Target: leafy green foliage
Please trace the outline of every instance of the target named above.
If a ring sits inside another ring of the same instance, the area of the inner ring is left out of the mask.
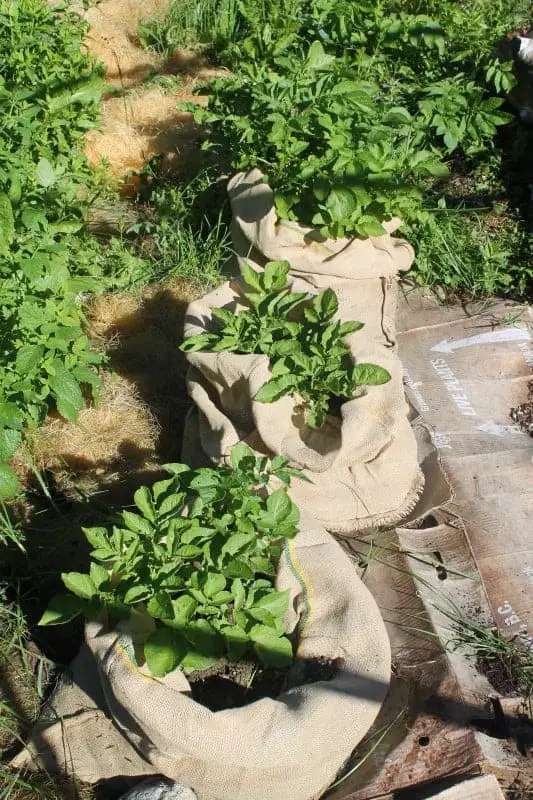
[[[54,596],[39,624],[60,624],[81,613],[91,618],[105,611],[115,620],[141,614],[151,619],[152,630],[145,644],[146,663],[154,675],[163,675],[179,666],[187,671],[212,666],[224,653],[231,659],[241,659],[251,648],[261,662],[270,666],[284,666],[292,661],[292,646],[285,634],[284,617],[288,608],[289,592],[275,590],[274,580],[285,540],[296,536],[300,514],[282,486],[272,491],[271,479],[289,485],[291,477],[299,474],[282,456],[269,460],[255,455],[244,443],[233,447],[230,467],[192,470],[184,464],[165,465],[172,477],[138,489],[134,496],[136,510],[124,510],[111,532],[105,528],[84,529],[92,548],[90,573],[62,573],[63,582],[71,594]]]
[[[436,284],[450,294],[466,291],[470,295],[488,295],[500,292],[524,293],[530,288],[533,278],[533,238],[519,228],[518,222],[507,215],[492,210],[489,219],[481,212],[463,207],[449,209],[441,198],[432,214],[427,215],[419,221],[406,226],[406,235],[415,247],[416,255],[416,271],[413,275],[419,284],[432,286]]]
[[[529,260],[532,238],[520,230],[513,245],[507,232],[516,225],[516,214],[510,208],[500,242],[493,226],[492,200],[506,196],[510,182],[521,183],[528,204],[527,147],[517,163],[519,175],[502,180],[501,172],[510,168],[494,137],[495,129],[507,120],[495,95],[509,92],[514,83],[513,63],[495,55],[498,42],[511,30],[530,24],[530,0],[510,4],[504,0],[417,0],[408,4],[395,0],[344,3],[339,0],[208,0],[200,4],[190,0],[174,0],[166,16],[147,25],[154,35],[145,44],[166,52],[178,46],[201,47],[210,59],[230,67],[234,75],[212,85],[210,108],[196,117],[211,130],[209,148],[225,169],[260,166],[275,189],[279,213],[333,231],[369,233],[390,213],[399,213],[409,224],[405,232],[417,246],[427,231],[437,229],[461,265],[453,278],[449,271],[442,276],[423,254],[414,266],[419,281],[479,291],[506,291],[531,279]],[[461,175],[489,159],[500,161],[499,174],[488,191],[475,181],[471,182],[472,215],[433,213],[443,190],[454,196],[456,180],[442,187],[448,169]],[[351,97],[345,111],[330,113],[328,87],[333,89],[332,103],[338,103],[350,88],[369,108],[354,111]],[[314,49],[315,82],[299,74],[311,45]],[[463,246],[472,218],[476,243],[489,242],[489,249]],[[344,168],[340,152],[342,145],[347,156],[357,152],[355,167]],[[384,209],[372,183],[377,181],[384,193]],[[368,149],[378,147],[379,160],[369,159]],[[424,241],[425,250],[436,251],[431,241]],[[419,165],[419,150],[430,150],[433,156],[422,155]]]
[[[4,362],[0,380],[0,492],[5,496],[16,491],[17,482],[7,463],[20,443],[24,426],[38,424],[52,407],[68,419],[75,419],[86,395],[98,388],[97,368],[104,358],[92,350],[83,331],[83,313],[78,297],[80,293],[97,289],[99,276],[91,264],[81,269],[77,261],[78,245],[74,236],[82,227],[90,189],[96,181],[78,147],[88,128],[94,126],[103,83],[80,45],[87,26],[76,15],[64,9],[55,10],[40,0],[0,0],[0,109],[2,120],[0,135],[0,276],[3,288],[0,309],[0,345]]]
[[[334,290],[327,289],[314,297],[306,294],[291,292],[287,284],[290,266],[288,262],[268,262],[263,272],[257,272],[249,266],[244,266],[242,274],[246,289],[242,296],[250,307],[236,314],[225,309],[213,308],[212,313],[219,323],[219,331],[191,336],[180,347],[187,352],[209,350],[214,352],[227,351],[238,353],[261,353],[269,357],[272,377],[256,394],[255,399],[260,402],[274,402],[285,395],[297,398],[299,403],[305,410],[307,424],[314,429],[324,425],[333,397],[343,400],[352,398],[359,387],[382,384],[390,381],[390,374],[382,367],[372,364],[356,364],[344,339],[364,326],[356,321],[341,322],[333,320],[339,306]]]
[[[421,2],[418,13],[397,11],[393,3],[345,3],[338,0],[306,0],[292,17],[272,15],[267,23],[247,12],[239,4],[241,41],[227,45],[227,61],[238,68],[233,75],[212,81],[208,108],[193,108],[196,120],[211,132],[205,147],[232,153],[231,167],[238,170],[261,166],[274,190],[279,214],[318,227],[325,236],[374,236],[384,232],[382,222],[396,215],[408,220],[419,218],[425,186],[448,177],[447,160],[457,151],[468,157],[490,146],[497,128],[511,118],[500,109],[503,99],[487,96],[487,82],[508,86],[511,75],[484,61],[465,64],[465,71],[457,67],[453,36],[458,22],[434,8],[435,16],[424,13]]]

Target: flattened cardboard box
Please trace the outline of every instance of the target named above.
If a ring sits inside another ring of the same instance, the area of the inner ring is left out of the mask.
[[[404,366],[407,395],[429,429],[439,453],[441,465],[452,487],[453,500],[445,507],[461,521],[486,590],[496,624],[506,636],[519,637],[533,653],[533,438],[513,424],[509,415],[511,408],[527,401],[529,381],[533,378],[532,308],[500,302],[488,308],[485,303],[468,310],[469,317],[462,308],[442,308],[434,297],[417,293],[405,296],[399,307],[399,349]]]
[[[490,628],[495,624],[508,637],[518,636],[533,651],[529,632],[533,629],[533,464],[533,439],[512,424],[508,411],[526,400],[533,367],[530,308],[502,303],[470,309],[441,307],[435,298],[418,291],[404,296],[399,309],[399,351],[405,370],[406,392],[412,406],[426,482],[424,494],[409,520],[394,532],[363,537],[346,545],[365,566],[365,578],[389,624],[396,674],[390,697],[367,741],[350,762],[352,766],[364,759],[350,778],[325,796],[330,800],[365,800],[453,775],[461,776],[492,772],[508,787],[520,776],[523,785],[533,786],[533,770],[516,734],[525,711],[519,698],[502,697],[462,652],[442,652],[450,633],[450,621],[441,610],[453,609],[460,615]],[[381,742],[379,732],[392,727]]]

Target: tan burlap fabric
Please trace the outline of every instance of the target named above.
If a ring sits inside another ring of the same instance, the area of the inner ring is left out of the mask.
[[[17,766],[30,763],[32,753],[41,752],[40,760],[75,772],[80,779],[93,782],[112,773],[106,753],[109,747],[116,758],[116,774],[160,773],[191,787],[200,800],[305,800],[318,799],[374,721],[388,688],[390,665],[390,645],[378,607],[340,546],[313,520],[304,516],[300,532],[284,551],[278,571],[277,587],[291,590],[292,602],[287,621],[290,628],[298,625],[299,638],[298,655],[301,659],[320,657],[339,662],[341,669],[331,681],[321,681],[289,689],[275,700],[267,698],[241,708],[213,713],[177,689],[174,674],[156,680],[141,673],[128,655],[132,641],[115,631],[107,632],[94,624],[87,627],[87,644],[98,666],[98,678],[86,701],[89,711],[74,708],[62,696],[51,699],[58,707],[69,708],[70,716],[60,722],[44,722],[32,737],[29,747],[17,761]],[[88,683],[86,670],[73,681]],[[92,712],[93,724],[76,725],[76,719],[89,721]],[[98,708],[105,708],[112,719],[106,719]]]
[[[316,291],[331,287],[339,298],[339,316],[343,319],[357,319],[365,324],[365,333],[385,346],[394,345],[396,306],[398,294],[397,275],[411,266],[414,256],[413,248],[403,240],[390,235],[401,223],[397,218],[386,224],[387,235],[365,239],[349,239],[325,240],[315,231],[292,222],[277,218],[272,189],[265,183],[259,169],[235,176],[229,183],[228,188],[233,214],[232,231],[234,248],[238,255],[249,258],[260,265],[270,260],[288,260],[291,265],[291,275],[304,281],[307,286],[298,285],[298,290]]]
[[[200,413],[189,421],[199,420],[200,447],[211,462],[219,463],[227,459],[232,446],[243,440],[260,453],[285,456],[304,468],[312,484],[296,480],[290,490],[293,500],[311,513],[331,531],[347,535],[364,528],[398,522],[413,507],[424,483],[417,461],[416,443],[408,421],[402,381],[402,368],[395,349],[395,319],[398,270],[407,269],[412,260],[412,250],[405,242],[386,236],[366,240],[314,242],[303,228],[282,221],[277,223],[271,190],[263,181],[258,171],[232,179],[229,190],[234,214],[234,233],[237,252],[249,254],[248,262],[257,268],[268,259],[289,259],[291,266],[290,276],[294,290],[316,292],[330,285],[339,297],[339,318],[364,322],[365,327],[347,339],[356,360],[384,365],[393,377],[389,383],[362,391],[362,395],[343,405],[341,420],[332,420],[318,431],[308,429],[292,398],[285,397],[272,404],[258,403],[252,398],[270,376],[267,357],[225,353],[189,353],[188,390]],[[212,328],[211,308],[222,307],[237,311],[240,303],[233,284],[228,283],[190,305],[185,320],[185,337]],[[184,459],[198,459],[198,453],[184,452]]]

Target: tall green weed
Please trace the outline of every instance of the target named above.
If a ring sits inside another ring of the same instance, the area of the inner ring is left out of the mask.
[[[38,425],[53,407],[68,419],[74,419],[87,393],[92,395],[98,386],[97,369],[104,359],[92,350],[83,330],[83,313],[79,294],[97,289],[101,278],[89,263],[79,266],[75,234],[82,229],[91,194],[97,191],[97,179],[79,149],[86,131],[96,123],[103,81],[81,46],[87,26],[68,10],[54,10],[40,0],[0,0],[0,112],[0,276],[3,288],[0,309],[0,340],[3,362],[0,378],[0,496],[9,496],[17,490],[17,478],[7,463],[19,445],[25,425]]]

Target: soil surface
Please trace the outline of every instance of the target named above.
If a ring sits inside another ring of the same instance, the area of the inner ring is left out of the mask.
[[[217,711],[244,706],[265,697],[275,698],[283,691],[291,687],[324,680],[332,680],[338,670],[336,663],[323,659],[312,659],[298,662],[289,668],[279,669],[270,669],[262,667],[250,661],[230,662],[223,658],[218,664],[209,670],[196,671],[187,676],[190,684],[193,699],[213,711]]]
[[[481,655],[476,658],[476,665],[480,673],[486,677],[493,688],[502,696],[520,696],[522,687],[513,676],[511,668],[506,665],[501,659],[488,659]]]
[[[529,382],[528,401],[510,410],[510,418],[519,425],[522,430],[533,436],[533,380]]]
[[[354,398],[339,397],[335,396],[330,398],[328,405],[328,411],[331,416],[341,418],[341,409],[345,402],[349,402],[348,401]]]

